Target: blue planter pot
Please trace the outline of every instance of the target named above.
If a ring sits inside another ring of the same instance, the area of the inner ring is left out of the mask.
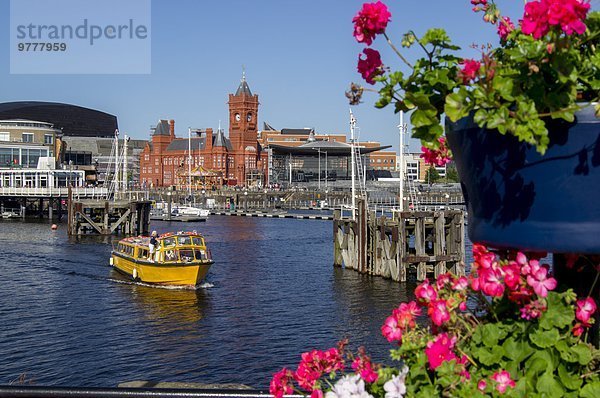
[[[594,106],[588,106],[576,114],[576,122],[553,121],[549,127],[551,143],[545,155],[541,156],[531,145],[520,143],[514,136],[504,136],[497,132],[479,128],[469,117],[454,123],[446,119],[446,132],[449,145],[453,152],[468,212],[468,232],[471,240],[495,247],[561,253],[600,253],[600,120],[594,114]]]

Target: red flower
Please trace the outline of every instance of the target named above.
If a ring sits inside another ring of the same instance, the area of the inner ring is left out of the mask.
[[[425,354],[427,355],[430,368],[434,370],[444,362],[458,358],[453,351],[456,341],[456,337],[451,337],[446,333],[442,333],[436,337],[436,339],[427,343],[427,347],[425,349]]]
[[[293,375],[291,371],[285,368],[282,369],[282,370],[274,374],[270,384],[269,392],[276,398],[280,398],[284,395],[288,395],[293,393],[292,377]]]
[[[374,77],[383,74],[381,58],[378,51],[370,48],[367,48],[362,51],[366,56],[365,60],[360,53],[357,66],[358,73],[359,72],[368,84],[375,84]]]
[[[352,368],[360,375],[363,380],[369,383],[373,383],[377,381],[379,375],[374,370],[371,363],[370,359],[366,356],[359,356],[352,362]]]
[[[379,1],[375,3],[364,3],[362,8],[353,19],[354,27],[354,36],[358,42],[370,45],[377,34],[383,33],[391,17],[391,14],[388,10],[387,6]]]
[[[479,73],[481,67],[481,63],[478,61],[470,59],[464,59],[459,63],[464,66],[459,73],[459,77],[461,77],[463,81],[463,84],[467,84],[476,78]]]
[[[416,317],[421,314],[421,309],[417,305],[416,301],[412,301],[408,303],[401,303],[398,309],[394,311],[395,314],[398,320],[398,324],[403,328],[411,328],[415,327],[415,323]]]

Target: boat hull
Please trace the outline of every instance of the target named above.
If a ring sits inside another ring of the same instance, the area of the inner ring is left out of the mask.
[[[134,260],[114,251],[112,254],[112,265],[118,271],[130,277],[134,280],[138,280],[145,283],[153,284],[179,286],[195,286],[201,283],[206,276],[210,268],[214,262],[210,260],[196,261],[184,264],[180,263],[173,264]]]

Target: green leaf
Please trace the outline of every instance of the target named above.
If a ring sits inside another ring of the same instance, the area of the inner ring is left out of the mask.
[[[528,375],[534,375],[539,374],[543,372],[552,372],[554,368],[554,362],[551,354],[547,350],[535,352],[525,363],[525,370]]]
[[[418,108],[411,114],[411,124],[416,128],[432,125],[437,123],[437,120],[428,113],[428,112]]]
[[[547,372],[538,379],[536,386],[537,390],[541,393],[545,393],[547,397],[562,397],[565,391],[561,384],[557,382],[552,373]]]
[[[585,398],[596,398],[600,397],[600,383],[599,381],[595,381],[595,382],[585,385],[580,392],[580,397]]]
[[[462,89],[457,92],[450,94],[446,97],[446,100],[444,108],[445,113],[451,121],[455,122],[464,117],[468,115],[468,110],[466,105],[467,91]]]
[[[495,76],[492,83],[494,91],[497,91],[500,96],[505,100],[510,101],[514,100],[513,94],[513,90],[514,86],[513,83],[513,79],[505,77],[499,76]]]
[[[520,341],[517,342],[514,338],[510,337],[503,343],[503,347],[505,351],[505,356],[510,359],[516,362],[521,362],[532,354],[536,350],[527,343]]]
[[[588,345],[581,343],[575,346],[571,347],[571,351],[575,353],[577,356],[579,364],[584,365],[588,365],[592,358],[592,353],[591,349]]]
[[[496,364],[499,362],[504,354],[504,349],[500,346],[495,346],[490,349],[483,347],[475,351],[475,355],[482,364],[489,366]]]
[[[558,368],[558,374],[563,385],[567,388],[571,390],[578,390],[580,387],[583,381],[580,377],[579,374],[568,370],[567,367],[568,365],[561,363]]]
[[[500,339],[506,337],[506,332],[501,329],[495,324],[485,324],[480,326],[483,344],[488,347],[492,347],[497,346]]]
[[[555,292],[549,292],[547,298],[546,298],[548,306],[547,311],[542,316],[539,323],[540,327],[548,330],[554,328],[563,328],[571,325],[574,319],[574,312],[572,307],[563,300],[563,295]]]
[[[557,329],[553,329],[549,330],[537,329],[534,333],[530,333],[529,336],[530,340],[536,345],[541,348],[548,348],[553,346],[560,340],[560,335]]]

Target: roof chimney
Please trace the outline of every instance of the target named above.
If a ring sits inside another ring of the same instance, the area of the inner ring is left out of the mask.
[[[169,119],[170,133],[171,137],[175,138],[175,122],[172,118],[170,121]]]

